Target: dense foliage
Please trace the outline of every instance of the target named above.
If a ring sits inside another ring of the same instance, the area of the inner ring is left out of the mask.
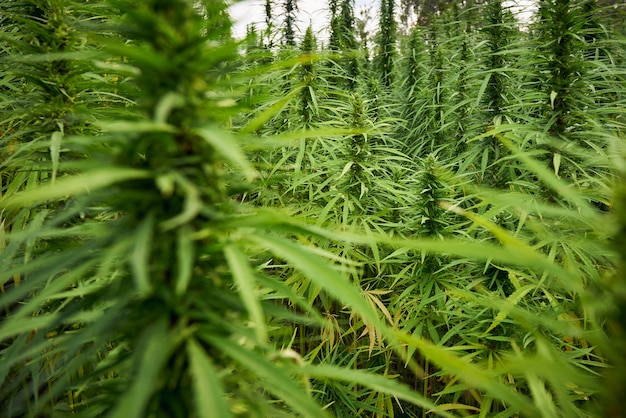
[[[414,2],[380,1],[379,31],[370,39],[350,0],[329,0],[328,39],[317,39],[311,27],[299,32],[297,0],[264,1],[265,28],[249,27],[246,40],[233,40],[226,1],[218,0],[0,0],[0,121],[0,416],[5,417],[402,417],[626,417],[621,398],[626,390],[626,161],[624,157],[625,53],[620,9],[590,0],[540,0],[532,22],[520,22],[504,1],[423,3],[415,27],[405,27]]]

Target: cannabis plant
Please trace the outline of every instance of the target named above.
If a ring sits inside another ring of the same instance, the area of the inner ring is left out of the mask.
[[[382,83],[385,88],[390,89],[394,81],[393,71],[396,54],[396,42],[397,36],[396,32],[397,28],[394,10],[395,6],[395,2],[391,0],[381,0],[380,12],[379,31],[377,37],[377,54],[374,59],[375,66]]]
[[[354,6],[349,0],[330,1],[330,41],[324,50],[311,30],[298,34],[295,1],[265,1],[266,30],[259,36],[251,26],[247,41],[233,41],[226,2],[211,0],[115,0],[91,2],[19,0],[2,4],[0,186],[0,408],[2,416],[168,417],[367,416],[619,417],[623,361],[623,225],[624,49],[591,1],[542,0],[538,20],[522,32],[500,2],[453,5],[404,38],[396,31],[393,1],[382,0],[378,44],[372,64],[356,52]],[[278,17],[272,6],[280,5],[286,13]]]
[[[329,239],[332,233],[310,228],[307,224],[271,211],[258,213],[235,199],[256,174],[239,145],[239,137],[224,129],[237,108],[228,74],[238,60],[237,45],[230,40],[225,2],[175,0],[134,3],[123,0],[111,0],[117,18],[106,23],[126,40],[104,39],[101,47],[110,60],[123,56],[124,65],[116,66],[118,74],[137,87],[136,106],[122,118],[102,120],[100,135],[75,135],[65,139],[65,147],[84,158],[57,171],[63,174],[21,192],[7,193],[0,202],[10,225],[24,224],[4,235],[1,254],[4,316],[0,330],[3,413],[7,416],[37,416],[48,411],[63,411],[82,416],[275,416],[296,414],[312,417],[328,416],[311,391],[310,379],[354,382],[389,397],[396,396],[431,407],[435,406],[388,379],[330,365],[311,366],[302,355],[285,345],[276,346],[268,339],[270,314],[273,321],[298,321],[310,326],[320,322],[318,313],[276,275],[261,271],[267,260],[284,260],[294,268],[285,273],[308,279],[338,305],[353,305],[354,316],[380,331],[385,330],[377,314],[343,273],[328,263],[338,257],[305,248],[284,237],[283,230],[309,241],[313,237]],[[302,310],[297,315],[275,302],[287,299]]]

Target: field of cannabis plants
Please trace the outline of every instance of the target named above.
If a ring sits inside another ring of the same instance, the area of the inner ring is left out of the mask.
[[[265,1],[265,27],[249,26],[246,40],[233,39],[227,2],[219,0],[0,0],[0,417],[384,417],[626,417],[626,166],[625,151],[626,57],[622,8],[591,0],[539,0],[534,18],[521,23],[501,0],[445,3],[415,26],[407,25],[405,1],[380,0],[378,30],[370,35],[366,17],[356,18],[352,0],[328,0],[328,37],[298,29],[297,0]]]

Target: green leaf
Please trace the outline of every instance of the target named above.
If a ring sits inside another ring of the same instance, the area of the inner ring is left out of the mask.
[[[177,275],[175,292],[179,296],[183,295],[186,291],[191,280],[194,266],[195,253],[195,249],[191,234],[191,229],[188,224],[177,230],[177,245],[176,249],[177,259]]]
[[[538,178],[553,190],[573,204],[576,205],[583,215],[591,219],[597,218],[598,214],[587,200],[575,189],[569,184],[560,179],[543,164],[532,158],[526,154],[520,151],[510,138],[511,134],[504,135],[502,134],[496,134],[495,137],[508,148],[509,148],[516,158],[523,162],[526,168],[536,174]]]
[[[482,99],[482,97],[487,88],[488,84],[491,77],[491,73],[487,73],[487,74],[483,80],[476,96],[476,99],[475,106],[480,106],[480,103]]]
[[[7,245],[7,233],[5,223],[5,219],[0,214],[0,253],[2,253],[5,249]]]
[[[105,132],[118,133],[126,133],[130,134],[159,132],[170,133],[176,133],[177,131],[176,127],[163,122],[146,120],[142,120],[138,121],[114,121],[101,122],[94,124]]]
[[[192,388],[194,395],[194,400],[196,408],[195,412],[198,417],[222,417],[227,418],[233,416],[231,412],[219,378],[213,365],[211,360],[205,351],[197,341],[190,339],[187,343],[187,352],[189,357],[190,365],[189,369],[192,377]]]
[[[49,183],[27,191],[17,193],[4,199],[0,199],[0,207],[9,208],[19,208],[51,200],[59,199],[70,196],[76,196],[88,193],[120,182],[151,177],[149,171],[118,167],[110,167],[110,168],[94,170],[81,174],[74,175],[61,178],[53,184]]]
[[[416,391],[398,381],[371,372],[327,365],[306,365],[299,368],[310,377],[321,380],[329,379],[346,382],[350,384],[358,384],[376,391],[376,392],[388,394],[395,398],[405,400],[437,414],[443,417],[454,417],[454,416],[440,408],[434,403]]]
[[[344,276],[329,266],[327,261],[315,255],[290,241],[270,236],[250,235],[252,240],[267,248],[278,257],[282,258],[298,269],[313,282],[338,300],[347,304],[364,319],[379,329],[383,329],[384,325],[377,315],[361,294],[361,289],[352,283]]]
[[[51,184],[55,184],[54,183],[56,179],[59,166],[59,161],[61,145],[62,140],[63,136],[63,131],[56,131],[51,135],[50,146],[50,151],[52,166],[52,173]]]
[[[404,342],[410,346],[414,346],[418,348],[423,355],[443,370],[458,377],[463,380],[471,386],[483,389],[493,396],[505,402],[513,409],[519,411],[524,411],[524,416],[537,416],[537,411],[529,400],[521,395],[512,391],[510,387],[501,383],[494,373],[469,362],[468,360],[457,357],[445,348],[439,347],[424,339],[419,337],[398,332],[397,335],[399,340]]]
[[[558,176],[561,160],[561,154],[557,152],[555,152],[553,156],[553,162],[554,172],[557,177],[559,177],[559,174]]]
[[[273,298],[287,299],[296,306],[308,315],[308,322],[314,323],[318,326],[323,326],[326,322],[324,319],[314,307],[310,305],[306,299],[294,291],[291,286],[287,285],[281,280],[274,277],[263,274],[259,274],[257,277],[260,284],[267,288],[275,291],[275,293],[270,296]]]
[[[182,188],[185,194],[184,206],[182,212],[175,216],[160,223],[160,227],[162,231],[167,231],[173,229],[191,221],[198,215],[202,207],[202,201],[200,196],[200,192],[196,184],[193,183],[183,176],[176,173],[172,174],[172,178],[176,185]],[[164,186],[163,180],[161,180],[160,188]]]
[[[299,94],[303,87],[301,86],[293,89],[287,94],[270,106],[261,112],[255,117],[242,129],[242,133],[253,133],[259,129],[268,121],[276,115],[281,112],[284,107],[295,97]]]
[[[558,93],[554,91],[551,91],[550,96],[550,100],[551,108],[554,109],[554,104],[555,100],[558,95]]]
[[[119,401],[108,416],[110,418],[117,418],[140,417],[145,416],[145,409],[148,404],[153,393],[158,389],[159,381],[159,376],[165,365],[171,349],[168,343],[173,340],[167,329],[168,319],[156,316],[153,324],[143,331],[139,337],[139,343],[133,354],[133,362],[134,368],[133,373],[129,376],[130,380],[127,390],[121,392]]]
[[[242,250],[235,244],[230,244],[224,248],[224,254],[226,258],[244,305],[248,311],[250,318],[254,323],[254,330],[260,343],[266,343],[267,339],[266,320],[258,297],[255,291],[256,283],[255,274],[249,263],[248,258]]]
[[[3,320],[2,325],[0,328],[0,338],[4,340],[15,337],[26,332],[31,332],[38,329],[46,329],[49,327],[58,323],[59,318],[59,314],[45,314],[41,315],[36,315],[24,317],[14,317],[12,316],[7,319]]]
[[[350,161],[346,163],[339,177],[337,178],[339,179],[345,175],[351,168],[355,163],[352,161]]]
[[[536,288],[534,284],[519,288],[507,298],[507,303],[512,307],[519,303],[519,302],[527,293]],[[493,323],[486,330],[481,337],[482,338],[488,335],[490,331],[497,327],[509,314],[510,310],[506,309],[502,309],[496,316]]]
[[[133,248],[130,258],[130,263],[133,274],[133,278],[137,291],[141,294],[148,294],[152,289],[152,285],[150,281],[150,270],[151,262],[159,262],[159,260],[151,260],[150,256],[153,239],[154,227],[155,220],[153,214],[149,214],[143,221],[137,230]]]
[[[219,349],[226,355],[232,358],[263,379],[263,384],[269,391],[282,400],[296,412],[300,414],[304,417],[313,418],[330,417],[307,393],[304,388],[294,381],[292,377],[284,367],[280,367],[274,364],[251,349],[245,348],[231,340],[218,337],[212,334],[203,334],[199,335],[213,346]]]
[[[307,149],[306,144],[306,140],[307,139],[304,138],[300,139],[300,141],[299,148],[295,163],[295,170],[294,168],[295,173],[300,173],[302,168],[302,163],[308,150]]]
[[[154,114],[154,121],[161,126],[161,124],[165,125],[167,124],[167,120],[172,110],[180,107],[184,105],[185,103],[184,97],[177,93],[169,92],[164,95],[155,107]]]
[[[443,208],[467,217],[477,224],[485,228],[490,232],[503,244],[504,248],[500,249],[494,248],[491,253],[479,254],[478,251],[466,254],[471,258],[488,259],[492,259],[509,264],[513,264],[522,265],[526,267],[542,268],[549,272],[553,273],[562,279],[561,283],[566,287],[577,292],[583,291],[581,280],[574,274],[563,269],[552,261],[533,249],[532,247],[522,240],[516,237],[510,232],[483,216],[464,210],[458,207],[446,204],[442,204]],[[468,250],[484,245],[479,243],[466,243]],[[500,254],[504,254],[508,250],[509,252],[508,260],[502,259]],[[446,240],[451,249],[455,247],[452,240]],[[489,257],[483,257],[485,254]]]
[[[550,418],[558,416],[557,410],[552,397],[545,385],[534,373],[528,372],[526,376],[527,381],[537,408],[541,413],[541,418]]]
[[[85,254],[78,251],[56,254],[46,257],[39,257],[25,264],[21,274],[28,276],[28,281],[13,287],[0,297],[0,306],[6,306],[15,301],[20,301],[20,309],[12,313],[1,325],[3,329],[0,333],[2,336],[5,328],[12,324],[12,321],[18,320],[23,317],[28,317],[40,311],[45,302],[69,287],[76,286],[89,270],[95,267],[97,259],[85,259]],[[80,248],[86,252],[90,252],[90,248]],[[25,296],[30,293],[30,297]]]
[[[99,53],[96,51],[66,51],[62,52],[54,52],[31,54],[11,54],[9,59],[14,62],[29,63],[51,62],[55,61],[66,60],[76,61],[83,60],[91,60],[97,57]]]
[[[369,131],[362,129],[330,128],[316,128],[314,129],[305,129],[277,134],[267,137],[262,137],[252,136],[246,139],[243,139],[241,145],[244,150],[249,151],[253,151],[261,149],[266,149],[270,147],[285,146],[291,145],[295,146],[299,144],[302,139],[311,139],[323,137],[333,137],[342,138],[348,135],[364,134]]]
[[[488,162],[489,164],[489,151],[490,151],[488,147],[486,147],[483,151],[481,163],[481,172],[483,175],[486,173]]]
[[[232,135],[219,128],[208,127],[206,128],[197,129],[195,132],[214,148],[217,153],[236,166],[242,169],[248,180],[252,181],[257,177],[257,173],[248,160],[238,144],[236,138]]]

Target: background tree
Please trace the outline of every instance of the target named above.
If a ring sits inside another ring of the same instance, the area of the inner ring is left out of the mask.
[[[400,0],[400,7],[402,11],[402,20],[407,23],[411,15],[414,15],[417,21],[421,25],[426,25],[431,22],[431,19],[445,11],[455,0]]]

